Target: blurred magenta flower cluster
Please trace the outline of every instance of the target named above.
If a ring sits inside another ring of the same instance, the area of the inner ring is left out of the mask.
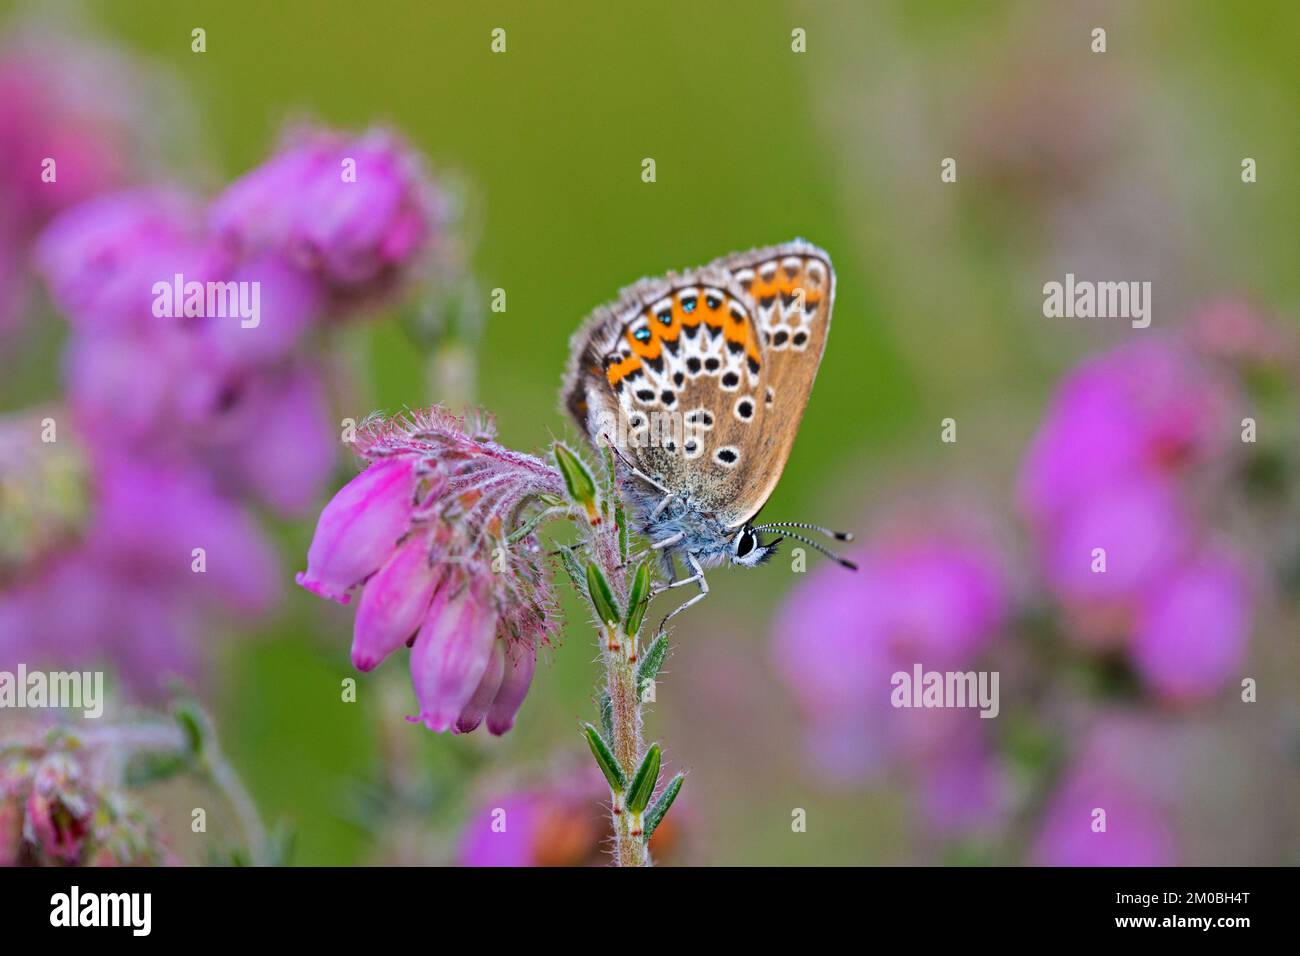
[[[435,408],[360,426],[353,448],[368,464],[322,511],[308,554],[308,568],[297,579],[308,590],[345,605],[360,588],[351,657],[357,669],[368,672],[403,645],[411,646],[410,669],[419,705],[418,719],[434,731],[470,732],[486,719],[489,732],[500,735],[510,729],[532,680],[538,649],[554,631],[558,617],[537,538],[528,532],[509,542],[503,535],[531,497],[564,495],[564,482],[552,464],[494,443],[490,423],[467,421]]]
[[[1094,646],[1122,648],[1151,692],[1170,701],[1190,701],[1216,693],[1239,668],[1245,654],[1250,622],[1250,592],[1243,560],[1199,514],[1205,513],[1196,496],[1214,495],[1215,474],[1227,475],[1240,424],[1230,382],[1179,340],[1152,340],[1114,350],[1083,363],[1062,382],[1023,464],[1016,497],[1027,522],[1046,584],[1062,607],[1071,637]]]
[[[156,122],[151,115],[146,76],[138,66],[101,47],[65,36],[26,29],[15,32],[0,51],[0,332],[1,343],[23,317],[28,300],[24,265],[32,238],[58,212],[132,180],[148,163],[145,142],[151,139]]]
[[[74,64],[66,76],[58,47],[29,46],[0,56],[0,205],[11,242],[33,245],[32,261],[69,329],[62,358],[63,401],[44,413],[51,428],[30,431],[20,457],[26,467],[74,446],[83,460],[85,508],[77,533],[7,563],[0,576],[0,663],[114,663],[137,691],[158,692],[173,676],[195,677],[200,640],[216,608],[251,618],[269,611],[281,593],[275,553],[254,515],[259,508],[292,518],[316,506],[338,461],[339,433],[328,397],[340,374],[329,362],[332,330],[392,302],[429,276],[445,225],[443,196],[418,155],[390,131],[372,130],[355,137],[323,129],[295,129],[270,159],[209,200],[155,176],[147,184],[129,157],[138,146],[136,117],[99,105],[112,94],[114,73],[96,97],[76,91],[99,80]],[[57,160],[57,183],[40,180],[43,155]]]
[[[1002,532],[987,514],[966,507],[958,520],[896,521],[859,551],[856,577],[821,567],[788,596],[774,626],[773,657],[800,710],[810,762],[824,782],[840,787],[878,780],[882,770],[899,773],[932,833],[949,840],[1000,841],[1048,865],[1156,865],[1180,860],[1175,820],[1181,767],[1157,724],[1233,693],[1244,675],[1255,602],[1268,585],[1268,569],[1244,556],[1252,546],[1233,517],[1234,503],[1246,500],[1243,462],[1253,454],[1251,375],[1282,368],[1285,390],[1294,391],[1295,338],[1241,302],[1226,300],[1193,315],[1179,335],[1146,338],[1083,361],[1061,381],[1025,454],[1013,494],[1036,574],[1015,574],[995,544]],[[919,665],[924,671],[969,672],[988,667],[1004,676],[1001,719],[984,721],[970,708],[905,709],[891,701],[891,676]],[[1094,675],[1080,684],[1080,667]]]
[[[1001,812],[1005,782],[984,729],[990,723],[973,710],[901,710],[890,705],[891,677],[897,672],[968,670],[1004,641],[1010,599],[1003,557],[973,534],[915,529],[889,531],[856,554],[859,574],[847,575],[835,568],[819,568],[787,600],[775,624],[774,657],[804,716],[808,754],[825,778],[842,786],[872,779],[887,771],[905,769],[921,796],[928,821],[947,832],[974,829]]]

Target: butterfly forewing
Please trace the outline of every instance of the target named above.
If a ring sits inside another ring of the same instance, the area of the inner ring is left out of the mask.
[[[595,443],[607,435],[636,466],[665,487],[682,494],[729,526],[737,526],[756,514],[778,480],[791,447],[826,339],[834,281],[827,256],[810,245],[798,242],[726,258],[704,268],[643,281],[625,290],[617,302],[597,309],[572,340],[570,366],[564,390],[566,408]]]
[[[789,457],[826,346],[834,297],[834,273],[828,254],[809,243],[798,240],[785,244],[733,255],[713,264],[728,271],[742,291],[755,318],[763,345],[765,415],[761,419],[760,457],[767,465],[763,477],[747,489],[747,500],[737,503],[746,520],[753,517],[771,494]]]

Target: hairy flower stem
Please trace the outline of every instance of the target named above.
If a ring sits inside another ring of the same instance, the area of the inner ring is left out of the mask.
[[[631,781],[641,761],[643,749],[641,701],[636,674],[638,655],[637,636],[624,634],[622,626],[600,628],[599,639],[606,670],[606,686],[611,704],[612,749],[627,779]],[[590,556],[599,566],[622,605],[628,598],[630,565],[623,562],[620,551],[618,530],[613,519],[591,528],[588,538]],[[648,866],[652,863],[646,843],[623,804],[625,795],[620,795],[612,801],[612,819],[615,836],[615,864],[619,866]]]
[[[636,687],[635,638],[629,638],[618,629],[612,633],[617,650],[607,640],[604,652],[607,677],[607,688],[611,702],[614,754],[628,779],[632,778],[640,762],[642,751],[642,720],[640,695]],[[638,833],[634,833],[632,815],[622,805],[621,795],[613,805],[612,815],[616,838],[615,861],[617,866],[650,866],[651,861],[645,842]]]

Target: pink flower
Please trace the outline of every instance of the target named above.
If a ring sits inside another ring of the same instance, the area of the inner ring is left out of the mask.
[[[68,863],[77,862],[91,833],[95,802],[93,793],[85,786],[80,765],[66,754],[56,753],[44,758],[36,767],[26,808],[25,837],[44,853]]]
[[[1024,513],[1037,526],[1049,525],[1084,498],[1113,484],[1145,477],[1176,476],[1189,466],[1213,459],[1225,444],[1225,388],[1188,351],[1172,343],[1156,340],[1120,348],[1081,364],[1060,385],[1046,417],[1027,454],[1018,482],[1018,499]]]
[[[1043,577],[1067,612],[1070,635],[1089,643],[1124,647],[1145,684],[1166,700],[1187,700],[1216,690],[1243,656],[1249,620],[1248,592],[1242,575],[1202,556],[1205,532],[1194,519],[1189,485],[1222,475],[1233,416],[1227,413],[1231,391],[1221,376],[1181,344],[1154,340],[1118,349],[1083,364],[1062,385],[1022,467],[1018,495],[1041,555]]]
[[[351,591],[381,567],[409,528],[414,511],[417,486],[416,463],[413,459],[395,458],[373,464],[342,488],[323,510],[308,552],[308,570],[296,576],[298,583],[313,592],[344,605],[351,601]]]
[[[988,548],[950,533],[904,535],[878,541],[856,556],[861,570],[854,576],[828,566],[813,572],[787,599],[776,621],[773,651],[781,675],[792,688],[806,723],[805,739],[816,770],[830,783],[855,783],[898,764],[911,770],[926,797],[924,807],[937,827],[961,831],[989,818],[1003,803],[1001,773],[983,740],[984,722],[975,711],[899,709],[891,705],[892,676],[901,671],[910,676],[918,663],[925,670],[967,669],[994,642],[1006,618],[1008,601],[999,556]]]
[[[1237,676],[1246,652],[1251,618],[1248,582],[1239,564],[1225,555],[1209,553],[1191,559],[1167,579],[1156,583],[1153,593],[1144,603],[1132,651],[1134,663],[1146,683],[1161,697],[1175,701],[1188,701],[1210,696]]]
[[[420,711],[416,719],[435,731],[471,732],[485,721],[491,734],[509,730],[531,682],[538,649],[553,630],[554,602],[540,560],[538,543],[530,533],[509,541],[513,525],[540,496],[561,496],[565,490],[559,473],[545,463],[492,442],[490,426],[469,424],[435,408],[402,418],[368,423],[359,429],[355,448],[370,464],[324,508],[308,553],[308,570],[297,577],[302,587],[343,604],[361,587],[352,647],[354,666],[369,671],[406,643],[411,646],[410,668]]]
[[[323,312],[325,296],[311,278],[272,256],[236,263],[206,238],[199,205],[184,195],[162,190],[140,190],[106,196],[73,209],[56,220],[41,239],[38,256],[53,295],[72,319],[74,331],[64,359],[64,381],[82,431],[95,443],[114,450],[127,445],[154,457],[187,458],[218,475],[228,493],[252,494],[284,513],[294,514],[315,503],[321,486],[333,466],[335,447],[328,406],[314,364],[294,358],[303,337]],[[238,290],[241,305],[256,305],[256,321],[229,312],[227,300],[208,300],[209,288]],[[203,315],[187,314],[190,288],[200,282]]]
[[[204,240],[201,203],[190,195],[171,189],[143,188],[108,194],[72,208],[53,221],[42,234],[36,249],[36,261],[57,305],[78,329],[94,334],[129,329],[144,331],[187,324],[179,318],[154,316],[155,283],[171,284],[178,272],[187,280],[203,282],[222,278],[229,262]],[[177,316],[184,303],[174,303]]]
[[[1106,716],[1085,734],[1079,751],[1047,805],[1032,848],[1032,863],[1050,866],[1170,866],[1178,863],[1178,848],[1171,817],[1172,796],[1179,790],[1176,746],[1159,725],[1131,717]]]
[[[109,664],[139,693],[148,696],[162,692],[175,677],[193,679],[199,674],[203,643],[223,615],[239,614],[251,619],[266,613],[276,599],[277,559],[259,528],[237,504],[214,491],[206,477],[182,468],[123,457],[97,456],[89,512],[75,539],[66,542],[0,591],[0,668],[11,669],[21,660],[33,665],[83,666]]]
[[[0,54],[0,208],[5,209],[4,219],[30,232],[51,215],[114,186],[126,178],[132,162],[133,143],[142,131],[147,112],[138,99],[136,68],[101,49],[59,37],[31,34],[20,38]],[[46,159],[55,159],[54,180],[42,176]]]
[[[325,131],[299,131],[283,151],[230,186],[213,204],[209,220],[218,236],[242,255],[266,250],[283,256],[314,275],[340,299],[353,300],[382,296],[402,284],[429,254],[442,220],[441,200],[416,155],[388,131],[373,130],[354,140]]]
[[[1130,608],[1153,582],[1168,574],[1180,563],[1193,536],[1190,520],[1178,495],[1169,483],[1138,474],[1129,481],[1104,485],[1079,501],[1073,509],[1062,513],[1044,545],[1043,573],[1052,589],[1068,604],[1078,606]]]

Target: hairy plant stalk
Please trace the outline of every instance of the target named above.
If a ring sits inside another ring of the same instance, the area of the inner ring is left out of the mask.
[[[618,629],[610,632],[611,640],[605,642],[604,658],[606,666],[607,688],[611,703],[612,742],[615,756],[630,780],[639,765],[642,751],[642,722],[640,694],[636,685],[635,638],[629,638]],[[612,804],[613,827],[616,836],[615,861],[618,866],[650,866],[651,862],[648,848],[641,836],[639,824],[623,805],[622,797],[617,797]]]
[[[636,676],[638,652],[636,635],[628,636],[622,627],[604,627],[599,637],[606,671],[606,689],[610,699],[611,744],[615,755],[627,778],[631,780],[640,763],[643,751],[641,699]],[[629,566],[621,558],[618,529],[612,520],[590,529],[589,544],[592,559],[598,564],[622,605],[626,605],[629,588]],[[616,795],[610,803],[615,841],[615,864],[619,866],[652,866],[648,848],[632,815],[625,808],[623,795]]]

